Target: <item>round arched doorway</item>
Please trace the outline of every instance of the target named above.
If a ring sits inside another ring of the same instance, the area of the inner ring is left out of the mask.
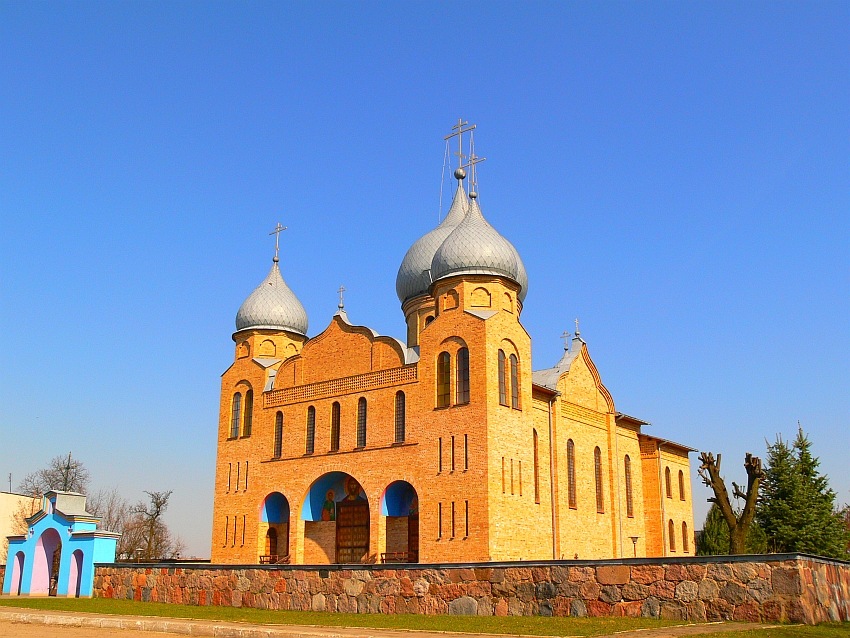
[[[385,524],[386,532],[385,553],[381,557],[382,562],[419,562],[419,515],[418,496],[414,487],[406,481],[400,480],[388,485],[381,498],[381,514],[386,517]]]
[[[352,476],[343,472],[330,472],[321,476],[313,482],[304,501],[301,516],[305,522],[304,543],[304,563],[362,563],[369,559],[370,537],[370,515],[368,499],[359,482]]]
[[[259,530],[259,561],[264,564],[283,563],[289,562],[289,532],[290,508],[288,500],[280,492],[272,492],[264,500],[261,507]]]

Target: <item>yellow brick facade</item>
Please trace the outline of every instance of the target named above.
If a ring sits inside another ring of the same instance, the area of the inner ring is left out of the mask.
[[[335,471],[357,479],[369,508],[368,548],[361,560],[373,561],[400,555],[426,562],[676,555],[693,553],[693,523],[688,448],[640,433],[643,422],[618,415],[582,340],[572,339],[576,355],[554,388],[534,384],[531,372],[531,341],[520,320],[515,284],[498,277],[476,276],[440,281],[430,302],[432,320],[415,322],[419,359],[411,362],[407,345],[350,323],[344,312],[337,313],[324,331],[310,339],[289,333],[257,329],[234,334],[237,356],[222,378],[215,493],[212,561],[219,563],[252,564],[269,555],[268,530],[274,527],[278,538],[276,556],[306,565],[336,561],[336,521],[311,520],[304,504],[316,479]],[[453,373],[448,407],[437,407],[437,360],[446,351],[453,366],[462,347],[469,351],[469,402],[460,404]],[[418,556],[408,544],[409,517],[389,515],[384,504],[387,487],[401,480],[411,486],[418,500]],[[499,350],[518,358],[518,408],[500,403]],[[284,520],[263,520],[263,501],[275,491],[284,497],[290,511]],[[233,437],[233,395],[249,396],[253,395],[250,433],[245,432],[245,407]],[[405,393],[404,441],[396,442],[396,393]],[[360,398],[366,399],[366,446],[357,447],[357,417]],[[339,403],[339,450],[332,450],[333,403]],[[308,408],[315,410],[313,452],[307,453]],[[280,456],[275,453],[275,424],[278,412],[283,416]],[[575,498],[571,505],[568,441],[572,441]],[[671,473],[671,498],[663,492],[667,467]],[[626,455],[630,458],[629,489],[624,464]],[[679,495],[679,470],[683,474],[684,498]],[[674,545],[670,546],[669,521],[673,521]],[[603,494],[597,501],[597,474]],[[601,471],[595,467],[598,447]]]
[[[211,559],[216,563],[246,564],[285,561],[297,564],[348,562],[405,561],[426,563],[680,555],[693,553],[693,523],[688,448],[641,432],[646,423],[618,412],[582,340],[577,334],[555,367],[532,372],[531,339],[521,322],[523,272],[514,277],[471,272],[438,276],[426,292],[404,299],[402,306],[407,332],[406,343],[352,324],[342,308],[319,335],[308,338],[294,329],[273,329],[261,322],[235,332],[235,360],[222,376]],[[277,273],[276,264],[267,281],[291,295]],[[249,318],[263,308],[254,300],[243,314]],[[664,492],[669,469],[672,493]],[[268,293],[262,285],[253,295]]]

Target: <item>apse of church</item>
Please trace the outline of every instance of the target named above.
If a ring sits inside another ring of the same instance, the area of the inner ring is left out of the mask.
[[[272,269],[237,312],[234,361],[222,376],[212,543],[213,563],[272,563],[449,562],[594,558],[693,554],[693,524],[688,447],[643,433],[648,423],[617,411],[578,331],[565,337],[564,355],[554,367],[532,371],[531,340],[520,319],[530,281],[518,251],[485,219],[475,191],[475,169],[480,160],[471,147],[455,172],[454,198],[442,223],[409,246],[397,274],[396,288],[407,329],[406,341],[380,335],[348,320],[341,288],[339,308],[323,331],[309,338],[307,313],[280,273],[278,241],[284,228],[277,224]],[[460,120],[449,136],[462,151],[464,134],[469,141],[475,128]]]

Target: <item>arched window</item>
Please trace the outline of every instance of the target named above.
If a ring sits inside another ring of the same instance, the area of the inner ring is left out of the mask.
[[[576,468],[575,465],[575,448],[573,440],[569,439],[567,443],[567,461],[568,483],[568,501],[570,509],[577,509],[577,504]]]
[[[518,374],[518,358],[512,353],[509,359],[510,365],[511,402],[511,407],[515,409],[520,409]]]
[[[252,428],[253,406],[253,392],[250,388],[246,393],[245,398],[244,415],[242,433],[243,438],[251,435]]]
[[[280,458],[282,454],[283,419],[283,415],[282,412],[278,411],[275,416],[274,439],[274,458]]]
[[[507,400],[506,375],[506,357],[504,351],[500,349],[498,352],[498,372],[499,394],[499,403],[502,405],[508,405]]]
[[[306,454],[313,454],[315,445],[315,418],[316,412],[314,406],[309,406],[307,412],[306,443]]]
[[[596,484],[596,495],[597,513],[604,513],[603,473],[601,451],[599,447],[596,447],[594,451],[595,482]]]
[[[684,474],[682,470],[679,470],[678,474],[679,496],[680,500],[685,501],[685,487]]]
[[[669,467],[665,467],[665,476],[666,498],[672,498],[671,472]]]
[[[632,477],[631,472],[631,462],[630,458],[627,454],[624,459],[624,476],[625,480],[626,502],[627,516],[631,518],[634,516],[633,505]]]
[[[406,409],[405,402],[405,395],[403,391],[398,391],[395,396],[395,442],[398,443],[404,442],[405,438],[405,413]]]
[[[367,403],[365,397],[361,397],[358,401],[357,426],[357,447],[361,448],[366,446],[367,432]]]
[[[330,439],[330,451],[335,452],[339,450],[340,444],[340,406],[339,402],[334,402],[332,405],[331,426]]]
[[[457,353],[457,376],[456,399],[456,404],[465,404],[470,402],[470,380],[469,353],[468,349],[464,347],[459,349]]]
[[[674,523],[671,518],[668,523],[669,548],[671,552],[676,552],[675,533],[675,528]]]
[[[687,523],[683,521],[682,524],[682,541],[683,541],[682,545],[684,554],[689,552],[689,545],[688,528]]]
[[[449,352],[443,352],[438,355],[437,364],[437,407],[447,407],[450,403],[451,375],[451,362]]]
[[[538,439],[538,434],[535,428],[533,431],[533,465],[534,491],[535,503],[540,504],[539,476],[539,462]]]
[[[233,395],[232,406],[231,423],[230,438],[238,438],[239,433],[242,409],[242,394],[238,392]]]

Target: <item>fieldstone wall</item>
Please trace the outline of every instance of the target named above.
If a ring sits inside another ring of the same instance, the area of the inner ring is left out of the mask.
[[[308,567],[304,566],[122,565],[97,565],[94,588],[96,597],[202,605],[220,605],[281,610],[306,610],[369,613],[408,613],[474,615],[638,616],[701,621],[725,620],[802,622],[811,624],[823,621],[850,620],[850,564],[802,555],[735,556],[597,561],[565,561],[456,565],[380,565]]]

